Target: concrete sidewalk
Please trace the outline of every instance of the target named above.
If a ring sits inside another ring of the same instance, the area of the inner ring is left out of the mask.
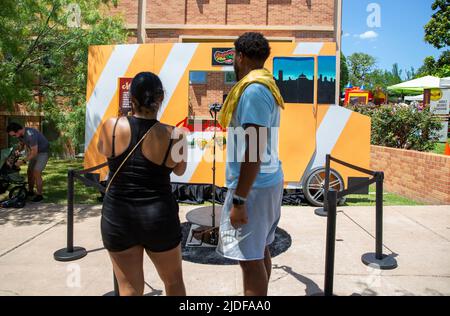
[[[385,206],[384,219],[384,254],[394,254],[398,263],[398,269],[382,271],[365,266],[361,261],[361,254],[375,251],[375,207],[338,207],[334,288],[334,293],[341,296],[358,295],[450,295],[450,206]],[[53,259],[54,251],[64,247],[66,243],[65,206],[50,204],[30,204],[22,209],[0,209],[0,295],[110,295],[113,288],[111,261],[103,247],[100,232],[100,206],[76,206],[74,245],[85,247],[89,252],[87,256],[77,261],[69,262],[58,262]],[[269,288],[269,295],[311,295],[322,291],[324,274],[326,218],[315,216],[313,207],[283,207],[280,228],[289,234],[291,243],[286,250],[273,258],[273,270]],[[242,278],[239,265],[202,264],[184,260],[183,265],[184,277],[188,295],[208,296],[219,295],[242,295]],[[164,295],[164,287],[150,261],[146,257],[144,264],[147,295]],[[180,217],[184,223],[187,211],[201,206],[181,206]]]

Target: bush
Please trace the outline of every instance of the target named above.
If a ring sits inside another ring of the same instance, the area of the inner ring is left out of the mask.
[[[371,131],[371,143],[374,145],[422,151],[428,151],[433,149],[438,139],[437,132],[441,127],[441,125],[429,110],[428,106],[422,110],[409,106],[408,105],[384,105],[380,106],[366,105],[358,105],[349,108],[352,110],[371,117],[372,122]]]

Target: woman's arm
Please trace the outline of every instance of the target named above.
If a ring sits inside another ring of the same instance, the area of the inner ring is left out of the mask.
[[[182,129],[174,128],[173,133],[173,138],[177,139],[172,148],[171,152],[176,154],[178,156],[176,157],[173,156],[173,160],[178,163],[177,164],[172,171],[178,176],[183,175],[186,170],[187,164],[187,142],[186,137]]]
[[[105,121],[100,130],[99,139],[97,144],[97,148],[98,152],[105,156],[108,156],[107,149],[108,149],[107,142],[108,137],[111,136],[112,138],[112,129],[117,119],[118,118],[111,118],[106,121]]]

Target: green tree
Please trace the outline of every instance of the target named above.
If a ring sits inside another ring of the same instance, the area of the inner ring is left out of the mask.
[[[376,61],[374,57],[364,53],[355,53],[348,57],[349,76],[350,82],[354,85],[359,85],[368,84],[368,78],[371,73],[375,67]]]
[[[425,41],[431,44],[435,47],[439,49],[450,45],[450,0],[435,0],[432,6],[432,10],[435,11],[432,16],[430,21],[425,25]]]
[[[401,78],[402,74],[402,70],[399,69],[398,63],[394,63],[392,67],[392,69],[390,74],[391,76],[389,84],[396,84],[401,82],[402,80]]]
[[[121,43],[126,41],[127,35],[122,18],[108,15],[108,5],[117,5],[117,1],[97,0],[2,0],[2,10],[0,10],[0,74],[0,108],[11,107],[16,103],[26,104],[29,110],[44,110],[46,123],[56,126],[60,133],[59,143],[71,142],[75,147],[84,141],[84,118],[88,49],[89,45]],[[39,95],[42,102],[38,103]]]
[[[345,55],[341,52],[340,71],[340,87],[341,91],[344,89],[347,84],[349,80],[349,72]]]
[[[432,9],[434,12],[429,22],[425,26],[425,41],[439,49],[446,47],[450,45],[450,0],[435,0],[432,5]],[[450,76],[450,50],[445,50],[437,60],[431,56],[425,58],[423,66],[419,68],[418,72],[416,76],[421,77],[427,75],[431,75],[441,77],[445,77]]]
[[[415,78],[416,74],[416,69],[415,71],[414,67],[412,67],[408,70],[406,70],[406,78],[407,80],[411,80]]]
[[[424,59],[424,65],[419,68],[417,72],[416,77],[421,77],[429,75],[440,77],[446,77],[450,76],[450,50],[445,50],[437,60],[432,56],[429,56]]]
[[[402,71],[399,67],[397,63],[392,65],[392,70],[390,71],[378,69],[374,69],[371,73],[368,74],[367,79],[367,84],[371,89],[375,89],[379,87],[385,90],[389,86],[397,84],[402,82]]]

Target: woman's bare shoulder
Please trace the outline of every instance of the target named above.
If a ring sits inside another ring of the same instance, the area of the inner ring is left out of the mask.
[[[158,136],[165,136],[170,137],[175,127],[164,123],[158,122],[160,123],[155,126],[156,127],[155,131]]]

